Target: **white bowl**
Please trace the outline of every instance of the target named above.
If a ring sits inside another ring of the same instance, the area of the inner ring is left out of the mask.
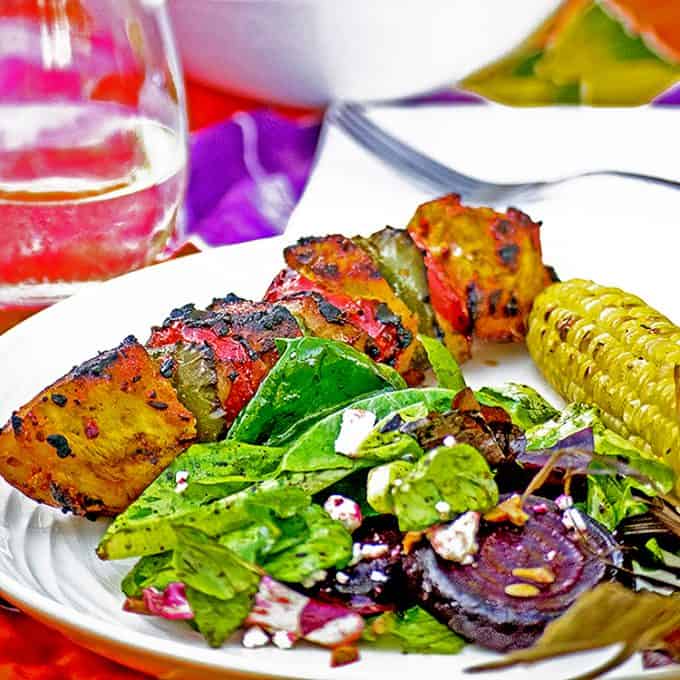
[[[244,95],[287,104],[318,105],[333,100],[389,100],[419,94],[456,81],[512,49],[561,3],[557,0],[170,0],[170,7],[184,65],[189,75],[207,84]]]

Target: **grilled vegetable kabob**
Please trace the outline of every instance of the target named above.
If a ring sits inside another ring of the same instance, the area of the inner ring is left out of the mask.
[[[550,270],[542,265],[538,225],[514,208],[502,215],[487,208],[466,208],[454,194],[422,205],[405,231],[386,229],[366,239],[335,236],[304,239],[284,252],[288,267],[276,277],[262,302],[249,302],[231,295],[217,300],[205,311],[190,305],[174,310],[161,327],[154,328],[146,347],[133,338],[75,369],[15,412],[0,434],[0,474],[33,499],[82,515],[115,515],[125,508],[175,456],[195,440],[208,441],[222,437],[278,358],[275,339],[310,334],[347,342],[377,361],[394,366],[412,385],[421,381],[426,362],[416,335],[442,335],[451,352],[461,361],[469,357],[473,334],[485,340],[522,341],[527,315],[534,297],[550,280]]]

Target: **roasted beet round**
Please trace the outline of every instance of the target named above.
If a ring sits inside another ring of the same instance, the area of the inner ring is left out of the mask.
[[[410,596],[454,631],[487,648],[503,651],[530,646],[542,632],[547,623],[561,615],[580,595],[611,575],[602,557],[619,566],[622,557],[615,541],[604,529],[581,513],[584,527],[578,532],[566,528],[561,510],[548,499],[530,496],[525,505],[529,519],[522,528],[506,523],[482,523],[478,537],[479,551],[473,565],[464,566],[441,559],[424,540],[403,561],[404,573]],[[532,579],[515,570],[544,568]],[[554,582],[539,583],[552,575]],[[518,583],[529,587],[513,588]]]
[[[398,528],[397,518],[391,515],[381,515],[366,518],[361,526],[353,534],[356,555],[352,565],[338,571],[329,572],[327,578],[315,585],[311,592],[317,599],[345,604],[355,611],[363,615],[370,615],[393,609],[401,591],[402,577],[401,565],[402,549],[402,535]]]

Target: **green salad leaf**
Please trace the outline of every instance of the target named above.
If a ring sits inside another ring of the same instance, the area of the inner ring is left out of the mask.
[[[499,387],[484,387],[474,393],[480,404],[492,407],[501,407],[509,414],[514,424],[526,431],[535,426],[558,417],[560,412],[549,403],[534,389],[528,386],[515,383],[507,383]]]
[[[298,535],[299,541],[267,556],[261,563],[266,572],[276,579],[288,582],[302,582],[321,571],[333,568],[341,568],[347,565],[352,556],[352,537],[343,524],[334,520],[319,506],[313,504],[301,515],[306,525],[306,531]]]
[[[158,500],[156,512],[140,515],[134,507],[137,503],[145,503],[147,493],[152,493],[151,487],[128,510],[117,517],[104,534],[97,549],[98,555],[104,559],[117,559],[161,553],[173,548],[177,542],[176,528],[184,526],[199,529],[208,535],[215,536],[247,527],[257,521],[262,522],[262,511],[281,518],[289,517],[299,513],[310,504],[310,495],[301,487],[278,480],[269,480],[249,487],[229,496],[204,504],[187,504],[177,508],[170,502],[163,503],[163,498]],[[176,494],[174,490],[165,493]]]
[[[292,472],[309,472],[317,470],[330,470],[340,468],[351,470],[372,465],[370,459],[355,459],[335,452],[335,442],[340,432],[343,415],[341,410],[318,422],[296,441],[291,446],[283,457],[281,469]],[[423,404],[428,411],[445,411],[449,409],[456,392],[439,388],[412,388],[370,396],[364,399],[354,402],[349,406],[353,409],[364,410],[374,413],[378,421],[408,406]]]
[[[620,478],[608,476],[598,476],[592,475],[588,477],[587,495],[585,505],[585,512],[609,530],[614,531],[620,522],[628,517],[643,514],[648,510],[647,504],[633,495],[633,489],[639,488],[639,483],[629,478]]]
[[[183,583],[188,601],[194,614],[193,624],[212,646],[219,647],[229,635],[241,626],[252,606],[252,599],[259,585],[260,574],[255,568],[244,562],[230,550],[199,531],[185,528],[177,531],[177,543],[174,550],[157,555],[143,557],[123,580],[122,587],[124,593],[131,598],[140,598],[144,589],[152,587],[163,591],[170,583],[177,582]]]
[[[140,598],[144,589],[153,587],[163,591],[171,583],[178,581],[176,569],[173,560],[173,551],[167,551],[156,555],[149,555],[141,558],[124,578],[121,584],[121,588],[124,594],[131,598]]]
[[[380,646],[397,646],[405,653],[436,654],[458,654],[465,645],[465,641],[446,626],[441,623],[420,607],[416,606],[399,613],[387,612],[370,620],[363,634],[363,640],[376,643]]]
[[[648,496],[671,492],[675,483],[675,473],[671,468],[660,461],[646,456],[634,447],[625,439],[603,425],[598,408],[578,402],[567,406],[563,412],[556,417],[528,430],[526,434],[528,451],[549,448],[569,436],[586,428],[591,428],[593,432],[595,453],[605,456],[611,456],[624,463],[652,483],[648,484],[631,476],[589,475],[585,512],[610,530],[614,530],[619,523],[628,517],[643,514],[649,507],[634,491],[640,491]]]
[[[173,561],[176,570],[177,580],[205,594],[224,600],[229,600],[243,592],[253,592],[260,580],[260,573],[230,550],[202,532],[183,527],[177,529],[177,543],[173,553]]]
[[[428,359],[437,380],[438,385],[443,388],[458,392],[466,387],[465,381],[461,370],[457,362],[453,356],[441,341],[431,337],[420,335],[418,338],[425,350]]]
[[[433,450],[416,462],[394,461],[383,473],[387,484],[380,502],[374,506],[377,511],[379,507],[392,507],[402,531],[414,531],[423,530],[441,521],[469,510],[485,511],[498,503],[498,490],[488,463],[477,450],[467,444],[459,444],[451,447],[443,446]],[[379,496],[374,489],[379,486],[374,477],[381,474],[381,468],[373,469],[369,481],[369,497],[374,503]],[[448,505],[447,513],[442,513],[436,506],[443,501]],[[398,465],[398,474],[392,474]]]
[[[186,596],[194,615],[193,622],[196,628],[203,636],[211,647],[220,647],[228,637],[242,626],[251,609],[256,588],[251,592],[242,591],[229,600],[224,600],[206,594],[191,587],[186,587]]]
[[[406,388],[404,380],[394,369],[377,363],[345,343],[314,337],[277,340],[281,357],[260,385],[255,395],[241,412],[228,433],[228,438],[244,442],[277,445],[292,441],[316,422],[339,408],[368,393]]]
[[[425,402],[418,402],[391,413],[377,423],[373,430],[358,448],[354,459],[365,459],[377,463],[393,460],[404,457],[420,458],[424,452],[415,438],[399,431],[398,427],[395,429],[389,425],[394,422],[401,424],[416,421],[428,416],[429,410]]]
[[[195,444],[175,459],[128,509],[115,520],[112,529],[121,523],[180,514],[185,511],[227,496],[249,486],[252,482],[268,478],[276,471],[285,449],[257,446],[227,440],[217,443]],[[178,493],[177,480],[178,472],[186,481],[186,488]]]

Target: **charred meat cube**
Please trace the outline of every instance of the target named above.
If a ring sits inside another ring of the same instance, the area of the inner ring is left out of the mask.
[[[373,259],[380,272],[395,292],[417,318],[420,333],[430,336],[437,336],[436,324],[430,301],[430,296],[423,256],[406,230],[387,227],[366,237],[354,237],[353,241],[367,252]]]
[[[411,365],[413,350],[414,336],[391,311],[385,303],[370,298],[354,298],[342,293],[331,293],[322,286],[291,269],[284,269],[279,273],[270,286],[265,296],[265,300],[287,306],[295,305],[297,314],[304,315],[304,325],[312,330],[316,325],[322,336],[341,340],[345,336],[355,348],[364,352],[375,361],[393,366],[402,373],[408,382],[420,382],[422,374],[413,371]],[[299,306],[302,294],[313,294],[320,303],[316,308]],[[326,323],[321,320],[320,316],[324,318]]]
[[[501,342],[519,342],[524,339],[527,328],[527,318],[536,295],[552,282],[554,274],[543,265],[539,231],[540,225],[518,210],[510,208],[504,214],[485,207],[473,208],[462,205],[458,195],[452,194],[421,205],[408,225],[408,230],[415,243],[424,253],[432,304],[439,324],[444,332],[447,345],[459,359],[468,359],[470,338],[474,335],[480,339]]]
[[[400,350],[395,367],[403,374],[410,368],[413,353],[417,344],[418,319],[392,289],[369,254],[350,239],[339,235],[328,236],[305,238],[284,250],[285,263],[305,278],[317,284],[330,294],[341,294],[359,302],[366,301],[377,303],[376,312],[378,320],[388,320],[401,327]]]
[[[181,404],[171,383],[161,375],[157,365],[135,338],[129,337],[119,347],[103,353],[75,368],[17,411],[0,433],[0,475],[32,499],[81,515],[115,515],[124,510],[196,436],[194,415]]]
[[[261,382],[278,359],[275,338],[298,337],[301,331],[293,316],[284,307],[263,302],[251,302],[228,296],[214,301],[208,310],[200,310],[191,305],[174,310],[161,327],[155,327],[147,345],[160,355],[159,362],[178,361],[178,355],[184,345],[207,347],[202,357],[201,376],[210,375],[214,370],[217,398],[223,410],[223,428],[215,424],[209,429],[202,425],[202,434],[207,436],[227,428],[255,393]],[[195,390],[204,389],[205,381],[196,381]],[[190,381],[183,384],[183,393],[190,389]],[[208,403],[215,401],[209,396]]]
[[[206,343],[189,343],[179,342],[172,345],[148,348],[149,354],[158,361],[161,374],[170,379],[177,391],[180,402],[193,413],[196,419],[197,438],[199,442],[218,441],[226,432],[226,417],[220,398],[215,354],[211,346]]]
[[[276,302],[289,310],[306,333],[318,337],[343,342],[350,345],[359,351],[366,352],[371,339],[365,330],[351,323],[346,312],[332,304],[322,295],[316,291],[300,291],[281,298]],[[272,292],[273,299],[277,293]]]

